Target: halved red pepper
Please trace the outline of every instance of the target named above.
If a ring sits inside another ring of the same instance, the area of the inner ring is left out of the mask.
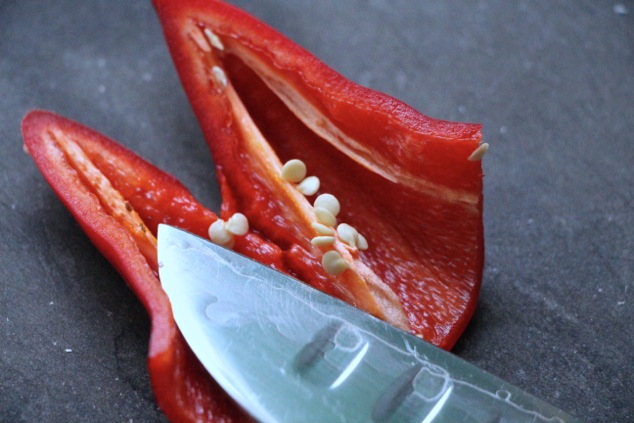
[[[470,317],[477,297],[483,264],[482,179],[481,162],[468,160],[480,144],[480,125],[452,123],[428,118],[397,100],[352,83],[271,28],[242,11],[219,0],[154,0],[176,68],[213,154],[223,193],[233,199],[225,209],[244,213],[258,233],[282,247],[285,265],[304,280],[324,280],[318,284],[325,290],[447,349],[456,341]],[[278,177],[282,163],[295,158],[305,161],[310,172],[321,179],[320,192],[333,193],[341,203],[340,220],[354,226],[368,239],[371,249],[361,252],[335,247],[351,264],[351,271],[337,278],[324,276],[313,262],[323,254],[308,241],[317,234],[310,226],[314,217],[310,203]]]
[[[26,148],[50,185],[95,245],[123,277],[149,313],[152,325],[148,358],[148,365],[154,392],[159,406],[172,421],[250,421],[206,372],[189,348],[175,325],[168,298],[162,290],[157,275],[156,244],[155,236],[158,223],[169,223],[203,236],[217,217],[198,203],[182,184],[128,150],[102,135],[77,123],[45,111],[32,111],[25,117],[22,127]],[[243,251],[271,265],[278,265],[280,256],[278,248],[250,233],[249,245],[260,246],[255,255],[252,251]]]
[[[212,152],[223,197],[221,216],[226,219],[238,211],[248,217],[250,232],[235,238],[234,249],[302,280],[448,349],[454,344],[474,311],[483,267],[482,178],[480,162],[469,160],[480,141],[480,126],[432,120],[394,99],[349,82],[292,42],[241,10],[216,0],[155,0],[173,58]],[[159,222],[169,223],[203,236],[219,217],[199,204],[179,182],[126,149],[94,131],[48,112],[34,111],[22,122],[25,144],[42,173],[100,251],[111,261],[146,307],[153,323],[148,363],[157,402],[172,421],[245,421],[249,419],[205,372],[180,335],[157,276],[155,231]],[[312,202],[317,194],[328,192],[338,198],[342,209],[336,220],[353,225],[367,238],[369,248],[363,251],[334,230],[334,242],[324,247],[310,242],[318,233],[313,224],[318,221]],[[294,184],[282,177],[282,162],[298,157],[321,182],[319,192],[305,197]],[[321,267],[324,254],[335,250],[346,266],[335,276]]]

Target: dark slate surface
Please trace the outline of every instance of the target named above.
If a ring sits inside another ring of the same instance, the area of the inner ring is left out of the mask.
[[[399,97],[426,114],[444,119],[482,122],[491,149],[485,160],[485,216],[487,259],[481,298],[474,320],[455,349],[457,355],[590,422],[634,422],[634,271],[634,135],[634,2],[563,0],[398,1],[378,0],[243,0],[235,1],[300,43],[349,78]],[[145,365],[149,325],[145,312],[118,275],[96,251],[23,152],[18,123],[29,108],[47,108],[80,121],[121,142],[180,178],[205,204],[217,209],[218,195],[204,141],[178,82],[150,1],[1,0],[0,13],[0,419],[4,422],[159,422],[165,420],[153,401]]]

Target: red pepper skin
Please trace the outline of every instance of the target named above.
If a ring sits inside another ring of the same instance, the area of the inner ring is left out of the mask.
[[[315,267],[303,258],[302,234],[294,233],[287,228],[301,226],[294,217],[280,218],[280,207],[274,200],[280,191],[262,182],[276,177],[259,169],[250,159],[252,151],[228,92],[213,76],[213,69],[220,66],[255,123],[282,162],[299,157],[322,181],[322,191],[334,194],[342,204],[342,220],[359,229],[373,246],[363,254],[363,260],[398,296],[407,316],[410,329],[441,348],[451,349],[472,316],[478,297],[484,258],[482,215],[482,170],[480,162],[467,160],[481,140],[480,125],[446,122],[427,117],[399,101],[346,80],[309,53],[260,21],[235,7],[218,0],[154,0],[174,63],[212,152],[223,191],[236,199],[233,210],[246,214],[252,226],[283,249],[285,263],[294,273],[316,279],[312,283],[334,295],[342,296],[336,285],[309,272]],[[204,46],[203,28],[209,29],[222,40],[224,50]],[[307,106],[313,115],[301,122],[289,109]],[[338,131],[333,142],[325,143],[323,131],[333,127]],[[291,96],[283,103],[274,93]]]
[[[94,244],[119,272],[147,310],[152,324],[148,358],[148,365],[155,398],[163,411],[173,422],[237,422],[250,420],[207,373],[187,345],[175,324],[168,299],[161,288],[153,262],[140,251],[138,239],[108,211],[109,205],[99,198],[92,186],[70,162],[68,155],[55,138],[69,138],[79,145],[90,160],[107,178],[139,214],[144,222],[151,222],[151,231],[155,234],[157,223],[170,223],[201,235],[205,235],[208,226],[217,218],[212,212],[203,208],[179,182],[128,150],[102,135],[77,123],[45,111],[33,111],[23,119],[22,128],[26,148],[45,178]],[[256,237],[251,244],[260,246],[269,253],[267,261],[281,267],[274,248],[263,244]]]

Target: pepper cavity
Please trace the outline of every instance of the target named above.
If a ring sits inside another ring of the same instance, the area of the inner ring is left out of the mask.
[[[248,220],[242,213],[236,213],[226,221],[219,219],[210,225],[208,232],[210,240],[215,243],[229,248],[233,248],[235,241],[235,236],[245,236],[249,230]]]
[[[307,198],[317,194],[322,188],[320,177],[309,175],[306,164],[300,159],[292,158],[282,163],[277,154],[250,114],[233,84],[230,67],[225,61],[235,53],[236,42],[225,38],[205,26],[196,26],[197,35],[189,37],[201,55],[201,62],[208,75],[211,86],[216,87],[217,101],[224,103],[230,112],[226,118],[236,137],[230,142],[242,144],[242,157],[250,162],[246,168],[258,175],[254,182],[259,183],[266,179],[266,189],[272,193],[278,211],[263,226],[260,222],[261,213],[255,212],[253,202],[231,212],[238,211],[248,217],[249,223],[257,232],[277,243],[289,254],[297,248],[304,250],[307,256],[319,261],[324,273],[319,278],[332,278],[332,288],[343,299],[354,304],[379,317],[386,319],[398,316],[390,321],[399,327],[407,328],[407,321],[397,297],[363,262],[359,252],[368,248],[367,240],[349,224],[339,224],[337,217],[341,208],[338,200],[333,194],[323,193],[317,197],[312,205]],[[213,242],[229,247],[233,246],[235,235],[229,232],[224,222],[218,221],[211,225],[209,235]],[[283,223],[286,233],[272,230],[268,225],[271,221]],[[392,292],[386,296],[390,301],[379,301],[375,296],[375,292]],[[380,289],[372,287],[377,284],[382,285]],[[281,237],[277,241],[272,237]],[[288,263],[297,263],[293,259]],[[387,312],[386,307],[393,310]]]

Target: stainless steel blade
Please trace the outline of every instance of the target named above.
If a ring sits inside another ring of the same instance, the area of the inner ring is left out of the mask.
[[[361,311],[263,265],[190,234],[166,225],[159,225],[158,254],[161,283],[171,302],[177,324],[191,348],[209,372],[231,396],[257,419],[264,422],[483,422],[500,423],[577,422],[580,421],[454,356]]]

